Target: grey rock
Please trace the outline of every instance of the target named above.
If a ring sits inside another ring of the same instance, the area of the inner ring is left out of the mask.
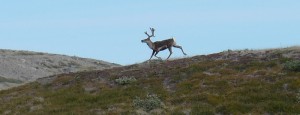
[[[84,58],[73,56],[60,55],[54,54],[42,53],[38,52],[24,51],[6,50],[0,49],[0,90],[6,89],[12,87],[37,80],[37,79],[58,74],[73,72],[85,71],[92,70],[99,70],[111,68],[120,66],[120,65],[99,60]],[[48,84],[46,83],[52,80],[47,81],[39,81],[43,84]]]

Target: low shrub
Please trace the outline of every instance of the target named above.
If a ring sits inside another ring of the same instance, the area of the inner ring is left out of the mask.
[[[291,71],[300,72],[300,61],[299,60],[295,60],[293,61],[289,61],[284,64],[284,69],[287,70]]]
[[[115,82],[121,85],[124,85],[132,83],[137,81],[134,77],[130,77],[125,76],[121,77],[115,80]]]
[[[161,108],[163,103],[158,97],[158,96],[154,94],[150,95],[148,94],[146,98],[147,99],[140,99],[140,97],[135,97],[137,98],[133,100],[133,103],[136,108],[140,108],[143,109],[143,110],[148,112],[154,109]]]

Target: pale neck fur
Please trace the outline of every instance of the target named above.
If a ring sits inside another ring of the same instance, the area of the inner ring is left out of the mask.
[[[148,40],[150,41],[146,41],[146,42],[149,47],[149,48],[154,50],[155,47],[152,41]]]

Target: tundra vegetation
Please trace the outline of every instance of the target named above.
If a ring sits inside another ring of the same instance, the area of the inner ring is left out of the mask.
[[[93,114],[172,114],[179,115],[184,114],[252,114],[299,114],[300,110],[299,97],[300,83],[298,67],[298,62],[300,55],[300,48],[292,48],[261,50],[244,50],[234,51],[230,50],[215,54],[198,56],[161,62],[150,61],[150,63],[143,63],[103,70],[95,71],[89,71],[51,76],[25,85],[0,92],[0,114],[7,114]],[[122,76],[134,76],[134,82],[128,83],[126,79],[131,78]]]

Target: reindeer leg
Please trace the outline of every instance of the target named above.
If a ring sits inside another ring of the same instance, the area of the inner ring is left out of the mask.
[[[172,47],[169,47],[168,49],[170,53],[167,59],[168,60],[173,52],[172,51]]]
[[[149,60],[151,60],[151,59],[153,56],[155,52],[155,50],[153,50],[152,54]]]
[[[188,55],[183,51],[182,46],[177,45],[173,45],[173,47],[181,49],[181,50],[184,55]]]
[[[162,60],[162,58],[157,56],[157,54],[160,52],[158,51],[157,50],[154,56],[161,60]]]

